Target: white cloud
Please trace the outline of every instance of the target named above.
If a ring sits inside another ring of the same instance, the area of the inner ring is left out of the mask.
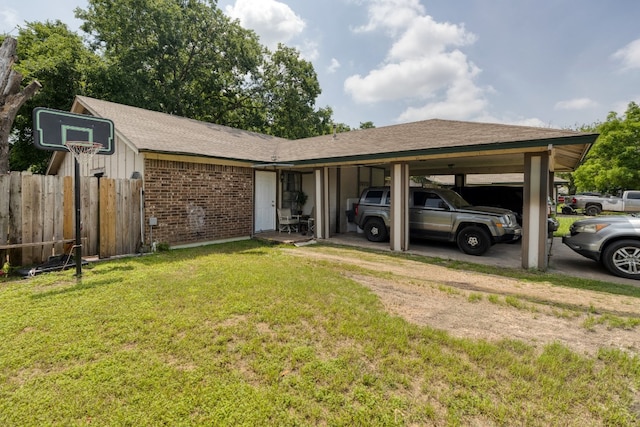
[[[225,9],[227,15],[234,19],[238,19],[243,27],[254,30],[260,37],[261,42],[271,49],[275,49],[278,43],[285,43],[302,32],[305,27],[305,22],[297,15],[293,11],[288,5],[274,0],[236,0],[234,5],[228,6]]]
[[[482,96],[482,89],[478,88],[470,79],[458,79],[447,91],[442,100],[428,103],[420,107],[411,107],[405,110],[397,119],[398,122],[408,122],[421,120],[431,118],[435,118],[455,120],[466,120],[483,116],[488,103]]]
[[[414,19],[394,44],[391,49],[388,56],[388,60],[403,60],[418,57],[435,56],[445,52],[448,46],[461,46],[474,43],[476,39],[475,35],[466,32],[463,26],[458,26],[448,23],[436,23],[431,16],[419,16]]]
[[[330,74],[332,74],[336,72],[341,66],[340,62],[335,58],[332,58],[331,61],[330,65],[327,68],[327,72]]]
[[[576,99],[566,100],[557,102],[554,107],[557,110],[582,110],[597,107],[598,103],[588,98],[578,98]]]
[[[357,32],[368,32],[377,30],[381,28],[385,29],[391,34],[395,34],[398,30],[403,29],[413,21],[416,16],[424,15],[425,11],[419,0],[370,0],[368,8],[368,16],[369,20],[366,25],[353,29]]]
[[[612,55],[612,58],[618,60],[622,63],[623,70],[627,70],[631,69],[640,68],[640,39],[636,39],[617,51]]]
[[[477,36],[466,31],[463,25],[436,22],[431,16],[425,15],[424,9],[417,0],[372,0],[368,5],[368,23],[358,28],[359,32],[382,30],[392,38],[393,44],[381,65],[364,75],[352,75],[345,80],[344,89],[358,103],[375,103],[398,100],[403,100],[411,105],[398,117],[398,121],[412,121],[435,117],[455,119],[466,119],[486,115],[484,111],[488,105],[485,94],[489,90],[478,87],[475,81],[481,70],[471,62],[459,47],[474,43]]]
[[[8,33],[8,34],[12,32],[21,22],[18,15],[18,12],[13,9],[9,8],[5,8],[0,10],[0,28]]]
[[[306,60],[312,62],[318,59],[319,55],[318,43],[310,40],[306,40],[302,46],[295,47],[300,53],[301,58]]]

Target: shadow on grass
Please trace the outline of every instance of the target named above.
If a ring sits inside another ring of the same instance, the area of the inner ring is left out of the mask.
[[[34,294],[30,297],[35,300],[45,298],[62,295],[75,292],[87,290],[99,287],[118,283],[120,281],[117,279],[105,280],[93,280],[89,282],[83,282],[81,277],[80,279],[76,279],[76,283],[73,285],[69,284],[68,286],[58,287],[54,289]]]

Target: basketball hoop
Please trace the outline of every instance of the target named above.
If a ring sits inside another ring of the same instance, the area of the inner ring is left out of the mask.
[[[95,154],[103,148],[102,144],[94,142],[82,141],[67,141],[65,144],[66,147],[78,162],[78,164],[88,164]]]

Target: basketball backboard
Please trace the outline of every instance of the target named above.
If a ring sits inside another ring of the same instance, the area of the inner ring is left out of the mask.
[[[96,154],[109,155],[113,154],[115,149],[114,128],[113,122],[107,119],[40,107],[33,110],[33,133],[35,146],[41,149],[51,151],[68,151],[65,144],[69,141],[84,141],[102,144],[102,148]]]

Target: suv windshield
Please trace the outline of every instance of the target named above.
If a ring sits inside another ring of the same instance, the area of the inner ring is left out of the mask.
[[[464,199],[457,193],[455,191],[447,190],[448,195],[447,199],[456,209],[460,209],[472,206],[471,204]]]

